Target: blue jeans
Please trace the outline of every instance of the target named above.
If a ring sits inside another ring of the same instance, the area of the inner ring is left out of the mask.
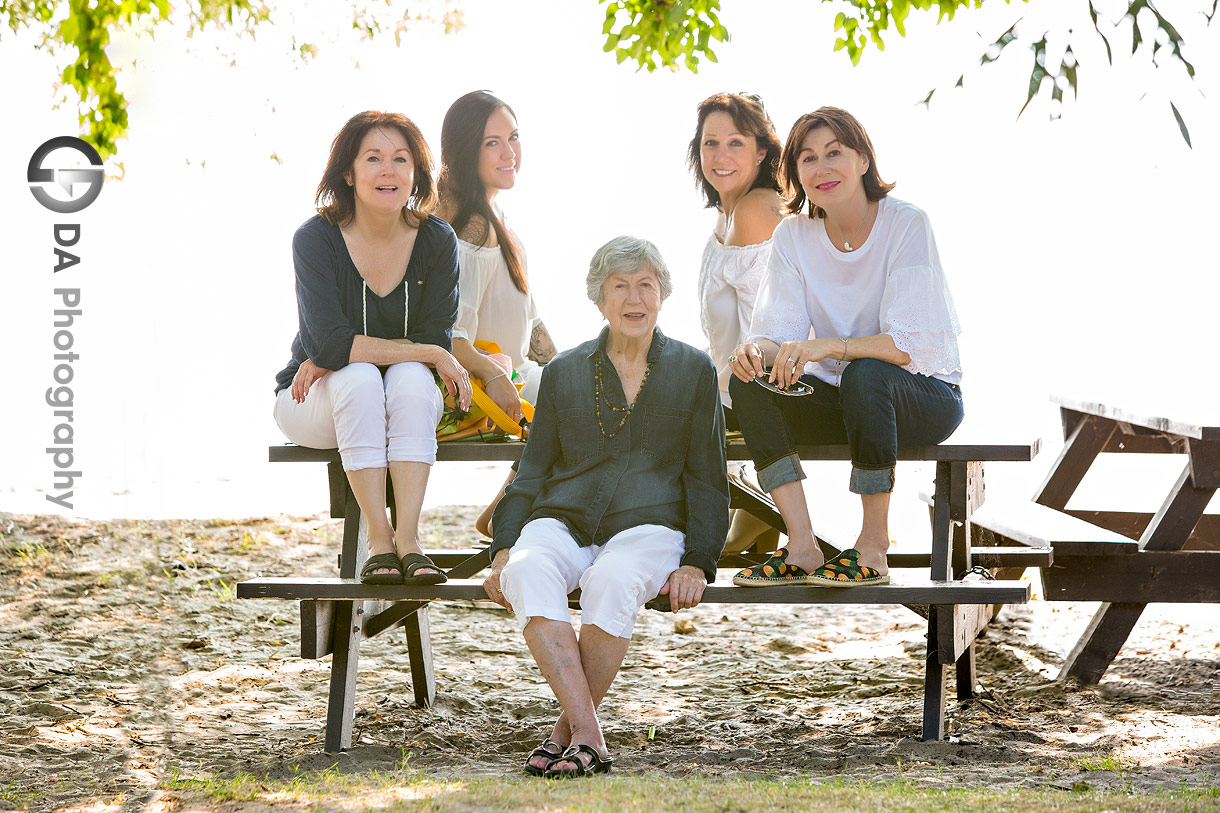
[[[801,380],[815,389],[811,395],[796,397],[773,393],[753,382],[747,384],[734,377],[729,384],[734,411],[756,467],[760,486],[767,491],[805,478],[796,450],[797,445],[849,444],[853,466],[849,487],[857,495],[892,492],[898,446],[927,445],[943,442],[957,427],[964,416],[960,388],[937,379],[912,373],[890,363],[874,359],[861,359],[851,362],[843,372],[839,388],[807,374]]]

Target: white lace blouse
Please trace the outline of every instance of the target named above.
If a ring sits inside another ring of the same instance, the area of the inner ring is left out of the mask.
[[[532,403],[536,400],[543,367],[527,357],[532,330],[541,321],[532,294],[522,294],[514,284],[499,246],[483,247],[458,239],[458,259],[460,268],[458,313],[452,334],[453,338],[463,338],[472,343],[482,340],[494,341],[511,358],[515,369],[526,380],[521,396]],[[513,234],[524,269],[526,265],[526,257],[520,242]]]
[[[724,406],[731,406],[728,387],[732,374],[729,368],[728,357],[738,344],[742,343],[749,332],[756,298],[771,249],[772,240],[746,246],[724,246],[713,233],[709,238],[703,254],[698,283],[701,327],[709,342],[709,354],[717,369],[721,399]]]
[[[915,206],[892,197],[881,198],[875,225],[863,246],[852,252],[839,252],[830,242],[823,219],[811,219],[804,214],[786,217],[776,229],[766,275],[760,289],[748,341],[766,338],[779,343],[817,337],[860,337],[885,333],[912,358],[905,370],[958,384],[962,377],[957,338],[961,330],[927,215]],[[837,386],[842,369],[832,358],[806,365],[805,372]]]

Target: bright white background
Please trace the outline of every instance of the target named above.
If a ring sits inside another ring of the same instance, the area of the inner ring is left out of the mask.
[[[50,136],[78,133],[73,108],[53,109],[54,63],[25,39],[6,34],[0,45],[5,126],[0,131],[0,344],[5,360],[0,399],[0,511],[63,512],[44,499],[54,471],[45,452],[56,422],[42,397],[51,382],[53,286],[81,288],[84,314],[76,323],[75,422],[78,480],[72,514],[95,517],[236,516],[316,512],[325,507],[325,477],[316,466],[268,465],[265,447],[281,438],[270,416],[274,373],[284,365],[296,324],[289,245],[294,228],[307,218],[331,138],[350,114],[369,108],[400,111],[415,119],[439,154],[439,125],[450,102],[470,89],[489,88],[515,106],[526,151],[518,188],[500,199],[530,252],[532,282],[546,322],[561,349],[595,334],[600,318],[582,292],[588,257],[608,237],[631,232],[656,241],[676,277],[660,321],[666,332],[702,347],[694,290],[699,258],[712,221],[684,164],[696,103],[715,90],[762,93],[782,138],[797,115],[827,103],[849,108],[864,122],[875,143],[883,176],[930,214],[964,327],[965,393],[971,422],[1014,427],[1018,439],[1042,432],[1053,452],[1056,417],[1047,393],[1069,391],[1100,397],[1118,390],[1139,403],[1194,413],[1215,394],[1216,190],[1220,179],[1220,26],[1204,27],[1200,2],[1161,3],[1186,37],[1198,85],[1176,64],[1158,72],[1126,58],[1130,33],[1114,33],[1115,66],[1109,69],[1097,37],[1077,36],[1081,94],[1055,123],[1043,98],[1017,119],[1033,54],[1018,44],[998,64],[979,71],[978,55],[1021,14],[1037,34],[1057,15],[1082,32],[1090,26],[1083,4],[1041,1],[963,14],[938,26],[931,15],[912,16],[906,41],[891,34],[884,54],[870,49],[857,69],[832,48],[834,7],[807,0],[724,0],[723,20],[734,36],[699,73],[637,73],[601,51],[603,9],[593,1],[466,0],[466,29],[451,36],[418,24],[396,49],[391,36],[365,43],[342,33],[344,13],[260,32],[256,44],[213,33],[188,40],[166,27],[153,39],[119,40],[131,126],[119,149],[122,173],[82,215],[81,265],[53,276],[52,214],[32,200],[24,177],[29,154]],[[501,468],[449,466],[437,470],[428,503],[481,502],[500,479]],[[1196,149],[1186,148],[1168,111],[1172,97],[1188,120]],[[320,47],[307,65],[290,55],[293,34]],[[937,86],[930,110],[915,104]]]

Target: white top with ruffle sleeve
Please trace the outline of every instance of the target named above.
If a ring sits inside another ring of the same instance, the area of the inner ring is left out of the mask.
[[[927,215],[912,204],[888,196],[880,200],[875,224],[863,246],[852,252],[840,252],[831,244],[823,219],[797,215],[786,217],[775,230],[768,268],[760,288],[748,341],[766,338],[779,343],[817,337],[860,337],[885,333],[912,358],[906,370],[959,385],[962,373],[957,338],[961,330]],[[805,373],[837,386],[844,365],[831,358],[806,365]]]
[[[457,244],[460,273],[458,314],[452,334],[453,338],[464,338],[473,344],[481,340],[493,341],[511,358],[514,368],[526,381],[521,396],[531,403],[535,403],[543,367],[527,357],[532,331],[541,319],[532,295],[523,293],[515,286],[499,246],[489,247],[480,246],[458,239]],[[520,241],[513,235],[521,259],[522,267],[526,269],[526,257]]]
[[[709,238],[703,254],[698,283],[701,327],[709,342],[709,354],[717,368],[719,388],[722,402],[726,407],[732,407],[727,388],[732,375],[727,358],[749,333],[756,299],[771,250],[772,240],[746,246],[724,246],[713,233]]]

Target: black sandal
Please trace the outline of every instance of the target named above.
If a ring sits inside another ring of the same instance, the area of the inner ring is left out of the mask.
[[[549,767],[550,763],[561,757],[564,750],[562,746],[547,737],[542,744],[531,751],[527,758],[524,770],[527,774],[535,776],[543,776]],[[531,763],[537,758],[547,758],[547,767],[539,767]]]
[[[399,562],[402,578],[402,583],[409,586],[419,586],[440,584],[447,581],[447,577],[426,555],[419,553],[409,553],[402,556]],[[438,571],[434,573],[426,573],[417,575],[420,570],[429,568]]]
[[[369,585],[397,585],[403,583],[403,576],[402,567],[396,553],[389,552],[370,556],[367,560],[360,573],[360,582]],[[394,570],[394,573],[375,572],[380,570]]]
[[[548,768],[543,775],[548,778],[577,778],[610,771],[614,760],[609,757],[603,759],[592,746],[584,744],[570,746],[557,758],[551,762],[571,762],[576,768]],[[579,758],[581,754],[588,754],[590,761],[586,762]]]

